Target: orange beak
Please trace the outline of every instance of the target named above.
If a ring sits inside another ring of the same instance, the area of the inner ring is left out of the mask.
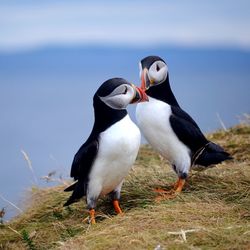
[[[148,97],[144,90],[143,89],[136,86],[132,84],[132,88],[133,87],[135,91],[135,95],[131,102],[129,103],[136,103],[149,101]]]
[[[148,69],[146,68],[144,68],[142,72],[141,79],[141,89],[145,91],[150,87],[150,81],[148,75]]]

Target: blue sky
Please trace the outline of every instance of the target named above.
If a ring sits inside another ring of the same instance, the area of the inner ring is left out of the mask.
[[[38,1],[0,0],[0,51],[27,50],[46,46],[57,45],[71,46],[85,44],[120,45],[145,47],[153,45],[169,45],[200,47],[230,47],[250,50],[250,17],[249,13],[250,1],[246,0],[219,0],[203,1],[193,0],[185,1],[175,0],[149,1],[145,0],[125,1],[100,1],[95,0],[89,1],[54,1],[48,0]]]

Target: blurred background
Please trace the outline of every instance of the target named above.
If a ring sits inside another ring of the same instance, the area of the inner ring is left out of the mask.
[[[9,218],[20,211],[8,203],[12,202],[22,208],[23,193],[33,185],[44,186],[50,185],[41,177],[50,174],[53,179],[69,178],[71,164],[74,154],[90,133],[93,123],[92,96],[101,83],[112,77],[122,77],[139,85],[139,75],[138,62],[144,57],[150,55],[159,55],[168,63],[171,87],[181,106],[197,121],[203,132],[207,133],[222,127],[222,122],[226,128],[238,123],[243,114],[250,112],[250,17],[249,13],[250,1],[243,0],[200,1],[196,0],[182,1],[161,0],[156,1],[138,0],[118,1],[112,0],[102,1],[98,0],[86,1],[45,0],[41,1],[32,0],[9,0],[0,2],[0,175],[0,209],[5,208],[7,213],[5,218]],[[129,111],[133,120],[135,107],[130,107]]]

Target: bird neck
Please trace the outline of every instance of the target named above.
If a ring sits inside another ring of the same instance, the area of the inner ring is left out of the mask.
[[[104,131],[111,126],[120,120],[124,118],[127,114],[127,110],[125,109],[119,110],[113,109],[103,103],[99,98],[95,96],[94,99],[94,108],[95,120],[93,130],[92,132],[98,133],[98,134]]]
[[[176,106],[179,107],[179,105],[171,89],[169,81],[169,75],[168,75],[165,81],[162,83],[149,88],[146,92],[147,95],[154,98],[162,101],[172,106]]]

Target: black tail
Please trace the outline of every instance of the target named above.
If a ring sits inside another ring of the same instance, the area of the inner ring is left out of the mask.
[[[74,190],[78,181],[77,181],[73,183],[65,189],[64,188],[64,192],[69,192]]]
[[[205,149],[200,151],[201,153],[197,158],[194,163],[194,164],[201,165],[206,167],[213,164],[217,164],[222,162],[223,161],[233,159],[233,157],[231,157],[229,153],[225,152],[223,148],[216,144],[212,142],[210,142],[203,148]]]
[[[86,187],[85,182],[81,181],[78,181],[74,183],[70,186],[68,187],[63,191],[69,192],[67,191],[73,191],[72,195],[70,196],[68,200],[63,206],[68,206],[73,203],[78,201],[81,198],[86,195]]]

